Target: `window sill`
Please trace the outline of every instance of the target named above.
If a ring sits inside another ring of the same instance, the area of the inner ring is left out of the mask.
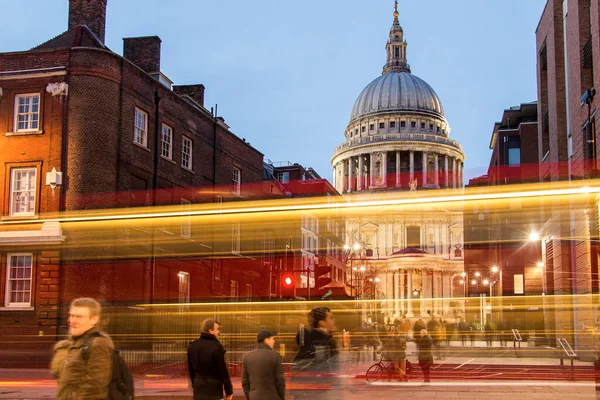
[[[161,155],[161,159],[162,159],[173,164],[175,164],[177,163],[170,158],[164,157],[166,156]]]
[[[39,216],[37,215],[33,215],[29,216],[4,216],[0,218],[0,221],[15,221],[24,220],[22,221],[31,220],[35,220],[39,219]]]
[[[138,147],[149,152],[151,152],[149,148],[148,147],[138,143],[134,141],[133,144]]]
[[[43,130],[38,130],[36,131],[24,131],[10,132],[6,132],[5,135],[8,136],[18,136],[43,135]]]
[[[181,167],[183,170],[193,174],[194,174],[196,173],[192,170],[184,166],[181,166]]]
[[[5,311],[34,311],[35,309],[35,307],[18,307],[2,306],[4,307],[0,307],[0,312]]]

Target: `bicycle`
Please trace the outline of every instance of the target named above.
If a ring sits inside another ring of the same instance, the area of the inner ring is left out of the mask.
[[[366,378],[367,382],[372,383],[383,379],[387,376],[388,380],[396,379],[400,381],[408,381],[408,376],[412,372],[413,368],[412,363],[406,359],[406,375],[402,377],[397,374],[395,367],[394,362],[387,361],[387,362],[383,360],[383,355],[380,354],[379,362],[370,366],[366,373]]]

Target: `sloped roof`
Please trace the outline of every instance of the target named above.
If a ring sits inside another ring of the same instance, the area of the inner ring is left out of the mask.
[[[70,29],[43,43],[31,49],[32,50],[42,50],[77,47],[96,47],[106,49],[108,49],[97,36],[85,25],[81,25],[70,28]]]

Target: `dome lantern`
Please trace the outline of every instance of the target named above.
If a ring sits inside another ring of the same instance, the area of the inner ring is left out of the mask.
[[[390,30],[389,37],[386,46],[386,51],[387,61],[383,69],[382,75],[391,72],[406,72],[411,73],[410,68],[406,58],[406,50],[407,44],[403,37],[403,30],[399,23],[399,14],[397,8],[398,4],[397,0],[395,2],[395,7],[393,24]]]

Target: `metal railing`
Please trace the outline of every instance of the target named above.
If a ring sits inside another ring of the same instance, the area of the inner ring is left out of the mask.
[[[566,339],[567,338],[557,338],[557,348],[563,349],[560,353],[560,365],[564,367],[564,358],[565,354],[570,360],[571,370],[571,379],[574,380],[574,359],[577,358],[577,355],[572,348]]]
[[[518,330],[519,329],[511,329],[513,336],[513,347],[517,347],[516,344],[517,342],[519,349],[521,346],[522,338]]]

